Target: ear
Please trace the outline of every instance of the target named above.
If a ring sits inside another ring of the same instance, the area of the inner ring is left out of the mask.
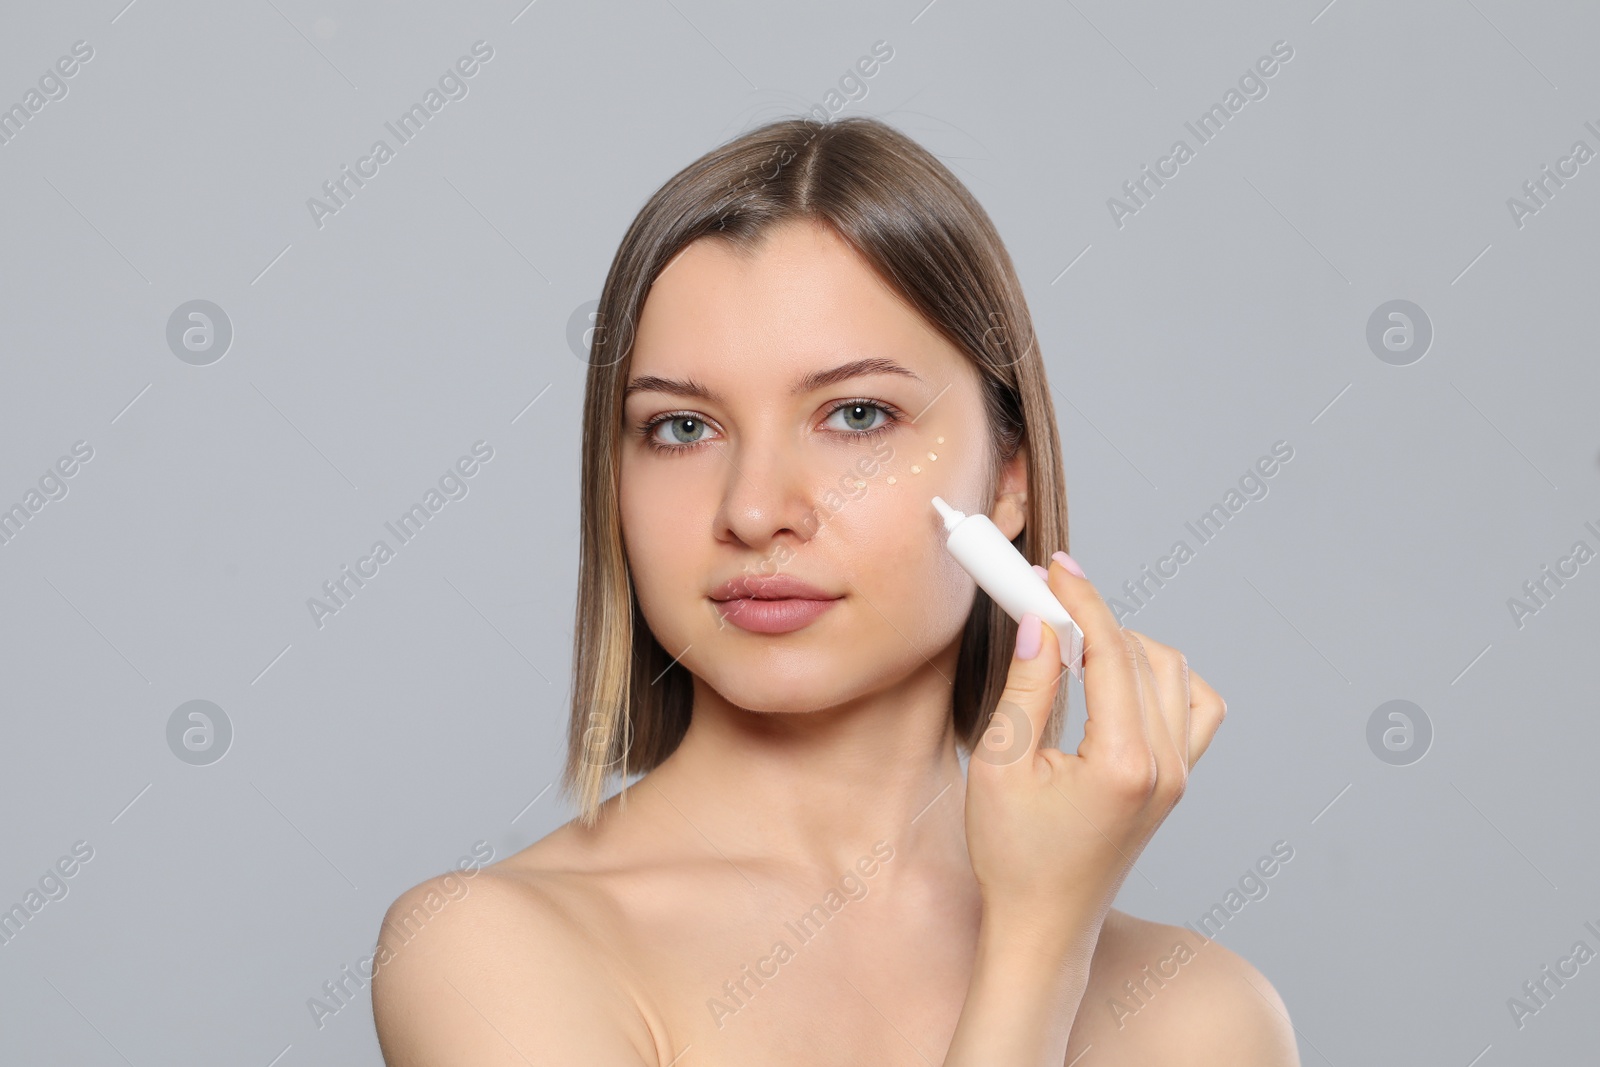
[[[1015,454],[1002,465],[994,503],[990,510],[990,519],[1009,540],[1014,540],[1022,531],[1026,524],[1028,472],[1026,441],[1016,449]]]

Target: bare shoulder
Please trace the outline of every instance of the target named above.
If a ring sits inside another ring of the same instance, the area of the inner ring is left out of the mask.
[[[651,1034],[632,996],[603,960],[592,938],[541,884],[536,870],[487,866],[468,877],[455,870],[410,887],[391,904],[381,926],[372,987],[373,1011],[382,1053],[388,1067],[437,1067],[544,1064],[595,1064],[610,1067],[653,1067],[659,1062]]]
[[[1127,1062],[1184,1062],[1196,1066],[1249,1064],[1253,1067],[1300,1067],[1295,1035],[1286,1006],[1274,987],[1253,964],[1216,941],[1206,939],[1186,927],[1153,922],[1112,909],[1104,923],[1079,1016],[1089,1023],[1082,1037],[1108,1051],[1115,1048]]]

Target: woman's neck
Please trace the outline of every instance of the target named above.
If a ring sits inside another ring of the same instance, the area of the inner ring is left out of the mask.
[[[964,833],[965,776],[957,754],[948,677],[930,664],[893,687],[835,707],[807,712],[754,712],[733,706],[697,679],[692,721],[674,754],[632,788],[635,803],[662,805],[661,817],[684,824],[737,864],[738,858],[822,874],[847,869],[881,841],[916,858],[900,870],[970,872]]]

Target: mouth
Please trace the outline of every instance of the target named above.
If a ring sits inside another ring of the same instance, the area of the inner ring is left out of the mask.
[[[749,632],[767,634],[790,633],[809,625],[842,599],[842,595],[834,595],[791,575],[743,576],[723,583],[709,594],[723,620]]]
[[[839,602],[840,598],[816,599],[797,597],[771,598],[759,597],[737,597],[725,600],[713,600],[720,615],[725,621],[749,632],[764,634],[781,634],[796,631],[809,625]]]

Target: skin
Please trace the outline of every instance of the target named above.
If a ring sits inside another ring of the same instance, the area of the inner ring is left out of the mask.
[[[629,378],[693,379],[718,399],[645,389],[625,401],[620,498],[624,541],[640,606],[653,634],[693,675],[693,720],[678,750],[625,794],[607,801],[594,831],[570,823],[477,875],[409,940],[396,934],[396,921],[423,903],[438,879],[411,888],[390,908],[373,996],[380,1041],[391,1067],[509,1064],[923,1064],[944,1062],[972,980],[986,906],[1000,880],[983,885],[968,846],[973,817],[951,723],[951,682],[975,584],[946,552],[930,497],[988,516],[1011,538],[1025,522],[1026,459],[1019,453],[991,486],[991,446],[975,368],[903,303],[831,230],[797,222],[775,229],[752,259],[707,239],[688,246],[656,281],[641,316]],[[1092,1063],[1298,1064],[1287,1014],[1275,990],[1246,960],[1181,928],[1147,921],[1103,909],[1063,1064],[1093,1047]],[[809,627],[786,635],[755,635],[725,622],[707,595],[725,579],[780,570],[841,598]],[[1125,630],[1147,661],[1183,744],[1161,758],[1198,760],[1223,706],[1174,649]],[[1121,987],[1182,945],[1187,962],[1141,1006]],[[802,376],[863,359],[891,359],[911,375],[877,370],[795,394]],[[789,926],[834,891],[835,908],[808,940]],[[1214,709],[1213,721],[1188,731],[1190,697]],[[636,431],[662,413],[695,420]],[[736,999],[723,983],[743,980],[749,993]],[[1076,581],[1052,566],[1053,589]],[[1137,1013],[1112,1014],[1113,997]],[[648,437],[682,451],[656,452]],[[778,940],[793,954],[773,959]]]

